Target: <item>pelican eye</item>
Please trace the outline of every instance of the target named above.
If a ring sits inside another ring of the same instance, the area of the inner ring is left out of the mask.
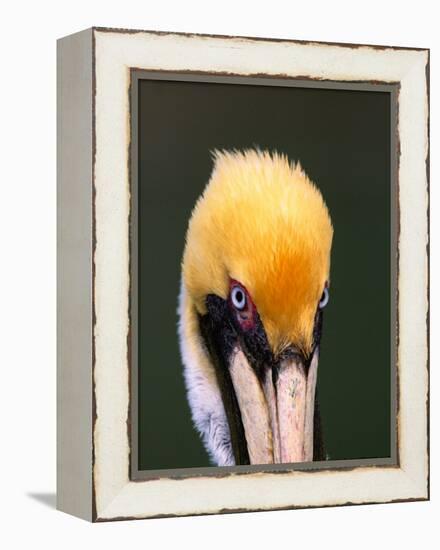
[[[326,306],[329,300],[329,292],[327,286],[324,290],[319,303],[319,308],[322,309]]]
[[[231,299],[232,303],[236,309],[241,310],[243,310],[246,306],[246,296],[244,290],[238,286],[236,286],[232,288],[231,295]]]

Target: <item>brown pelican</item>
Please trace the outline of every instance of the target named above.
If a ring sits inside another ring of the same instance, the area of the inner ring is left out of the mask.
[[[306,175],[299,164],[291,163],[285,156],[258,150],[247,150],[243,152],[216,152],[214,168],[209,182],[194,208],[189,222],[182,264],[182,279],[179,309],[179,337],[188,397],[194,423],[212,460],[218,465],[288,463],[324,459],[315,391],[323,311],[329,299],[330,254],[333,230],[328,210],[320,192]]]

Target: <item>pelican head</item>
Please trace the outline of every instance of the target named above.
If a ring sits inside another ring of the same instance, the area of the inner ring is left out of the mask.
[[[333,230],[328,210],[320,193],[298,164],[293,164],[283,155],[256,150],[247,150],[242,152],[216,152],[212,175],[190,218],[182,264],[182,278],[179,311],[179,337],[188,397],[194,423],[213,461],[218,465],[286,463],[310,461],[322,458],[318,438],[315,392],[323,311],[329,297],[330,256]]]

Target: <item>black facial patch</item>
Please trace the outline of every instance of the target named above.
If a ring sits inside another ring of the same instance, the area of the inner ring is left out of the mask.
[[[234,453],[235,463],[239,465],[245,465],[250,463],[245,434],[239,407],[228,368],[228,363],[237,339],[236,331],[230,321],[228,303],[214,295],[209,295],[206,300],[207,314],[199,317],[201,333],[215,369],[216,374],[230,430],[232,448]]]
[[[313,338],[312,351],[310,355],[312,357],[315,352],[316,348],[320,346],[323,324],[323,309],[318,308],[315,316],[313,334]]]
[[[207,296],[206,301],[206,306],[208,311],[207,315],[201,317],[202,322],[214,333],[214,338],[217,342],[225,359],[229,359],[237,339],[236,331],[231,321],[229,309],[227,302],[218,296],[212,294]]]
[[[239,323],[232,311],[230,317],[236,332],[238,341],[249,363],[254,370],[259,379],[262,381],[264,376],[264,369],[271,368],[274,363],[274,358],[271,350],[268,341],[262,322],[258,314],[256,315],[255,324],[253,328],[246,330],[242,330]]]

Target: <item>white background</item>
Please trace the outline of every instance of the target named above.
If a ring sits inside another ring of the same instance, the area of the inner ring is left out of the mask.
[[[191,0],[131,1],[57,1],[4,2],[1,9],[0,162],[1,313],[0,380],[1,439],[0,456],[0,547],[5,548],[120,548],[271,548],[330,549],[439,548],[440,538],[438,402],[439,373],[438,318],[439,283],[438,251],[439,215],[438,165],[439,143],[439,27],[434,1],[392,1],[290,0],[196,2]],[[55,511],[55,281],[55,243],[56,95],[55,82],[56,39],[93,25],[130,28],[409,46],[431,48],[431,281],[432,335],[431,364],[431,502],[321,509],[97,524],[93,525]]]

